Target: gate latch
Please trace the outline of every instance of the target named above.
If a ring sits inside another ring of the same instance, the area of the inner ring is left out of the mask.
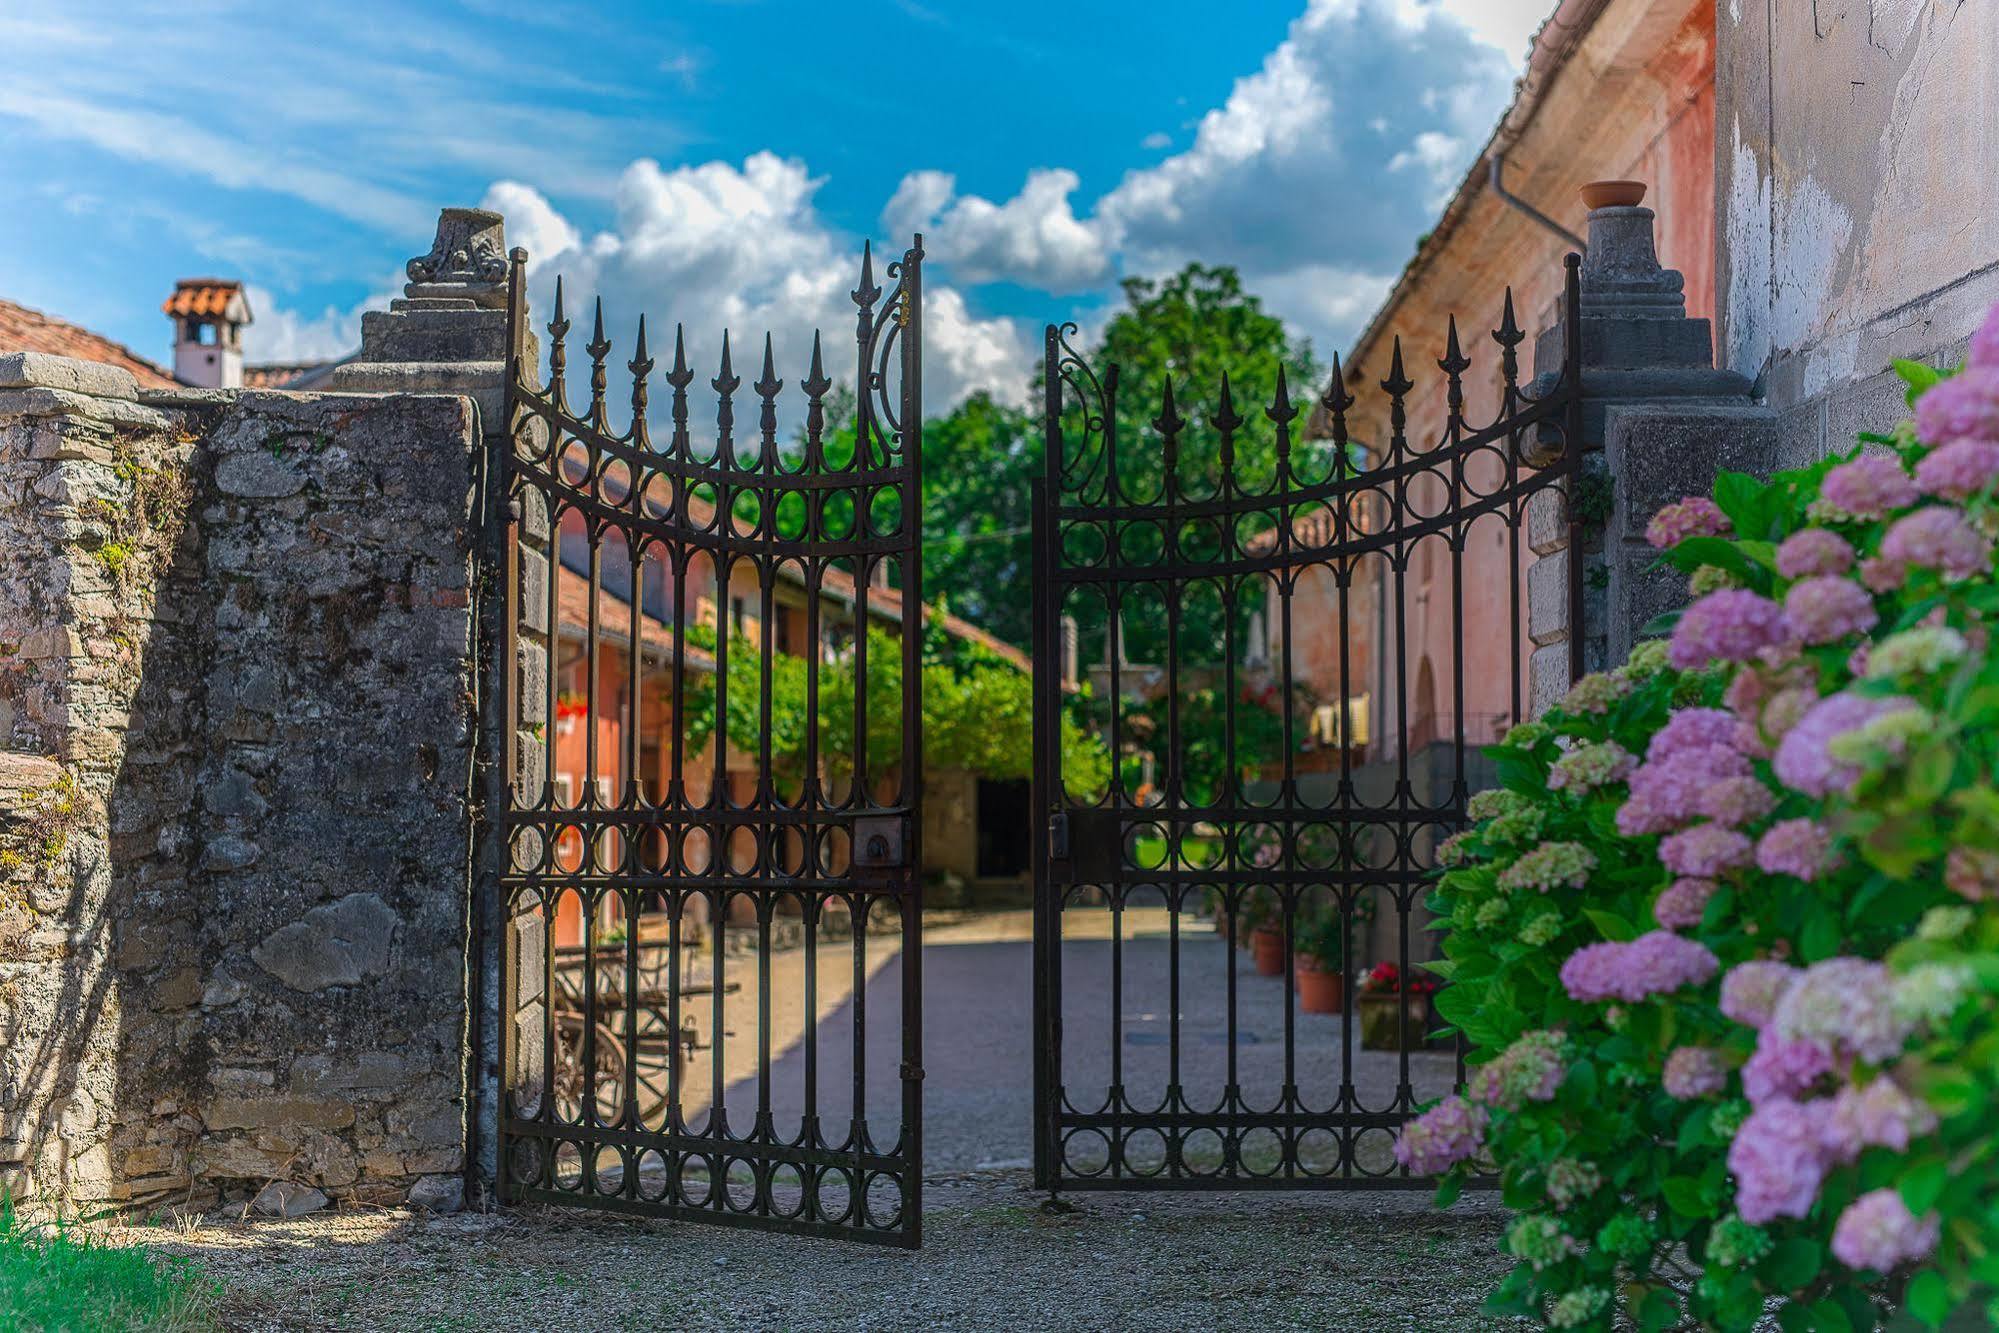
[[[879,815],[858,818],[854,821],[852,861],[857,868],[878,869],[903,868],[907,863],[907,817],[896,815]]]
[[[1049,839],[1049,854],[1051,859],[1059,861],[1067,860],[1070,854],[1069,845],[1069,819],[1067,813],[1058,811],[1050,816],[1048,831]]]

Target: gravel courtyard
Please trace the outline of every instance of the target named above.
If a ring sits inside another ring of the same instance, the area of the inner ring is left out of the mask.
[[[401,1212],[325,1214],[291,1221],[209,1222],[187,1230],[125,1232],[200,1261],[225,1284],[226,1325],[245,1330],[687,1329],[814,1330],[828,1329],[1159,1330],[1232,1328],[1437,1331],[1499,1327],[1476,1313],[1479,1297],[1506,1267],[1494,1248],[1500,1220],[1494,1199],[1461,1203],[1448,1214],[1432,1213],[1421,1195],[1095,1197],[1068,1213],[1046,1213],[1023,1171],[932,1177],[926,1211],[926,1245],[916,1253],[675,1223],[641,1222],[542,1211],[420,1219]]]
[[[537,1209],[440,1217],[373,1211],[330,1212],[288,1221],[213,1218],[115,1233],[196,1258],[224,1282],[227,1325],[245,1329],[1193,1329],[1446,1330],[1496,1327],[1476,1313],[1482,1294],[1508,1265],[1495,1250],[1502,1219],[1493,1197],[1468,1198],[1446,1215],[1431,1210],[1424,1192],[1075,1195],[1057,1212],[1030,1185],[1031,930],[1025,912],[938,922],[925,952],[926,1150],[925,1248],[916,1253],[830,1241]],[[1079,919],[1066,952],[1072,1033],[1084,1033],[1073,1074],[1087,1087],[1107,1048],[1106,943]],[[1146,973],[1163,967],[1164,921],[1129,922],[1126,1072],[1143,1078],[1160,1056],[1161,1005],[1144,1003]],[[1245,1085],[1275,1084],[1285,1006],[1282,983],[1246,974],[1240,986]],[[1337,1083],[1338,1020],[1297,1015],[1302,1082]],[[850,997],[838,987],[821,995],[822,1077],[838,1088],[847,1044],[837,1022]],[[1228,948],[1183,925],[1188,990],[1219,986]],[[1198,1039],[1213,1023],[1193,999],[1184,1000],[1189,1082],[1218,1077],[1221,1046]],[[1392,1093],[1398,1057],[1358,1052],[1353,1077],[1372,1100]],[[868,981],[870,1014],[897,1013],[899,971],[881,956]],[[1448,1057],[1415,1055],[1410,1072],[1422,1096],[1449,1083]],[[730,1102],[753,1096],[754,1061],[729,1053]],[[778,1048],[794,1056],[802,1018],[782,1002],[773,1022]],[[780,1059],[774,1102],[785,1110],[795,1084]],[[772,958],[778,991],[795,960]],[[872,1047],[869,1061],[894,1058],[893,1041]],[[877,1073],[892,1088],[892,1065]]]

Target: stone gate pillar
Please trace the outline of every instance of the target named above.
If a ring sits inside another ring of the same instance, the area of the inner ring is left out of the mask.
[[[389,310],[364,313],[360,354],[333,374],[333,387],[350,391],[460,394],[475,403],[482,440],[481,501],[484,544],[473,591],[482,705],[475,789],[485,811],[502,809],[507,798],[499,758],[506,743],[496,705],[500,695],[500,621],[505,612],[503,562],[515,558],[532,623],[521,626],[519,671],[539,674],[546,659],[545,593],[550,543],[545,512],[529,516],[521,525],[521,550],[504,550],[502,504],[491,462],[507,446],[506,397],[509,258],[501,213],[476,208],[444,208],[429,252],[408,260],[404,295],[391,301]],[[497,849],[485,820],[475,835],[468,907],[468,1077],[467,1146],[472,1178],[489,1186],[496,1178],[501,936],[506,924],[482,890],[495,882]],[[537,707],[547,692],[530,684],[519,691],[526,713]],[[518,329],[524,359],[532,366],[538,343],[529,329]],[[516,747],[538,762],[542,748],[535,744]],[[525,714],[517,722],[532,729],[545,719]],[[539,789],[539,773],[523,778]]]
[[[1749,380],[1714,365],[1711,320],[1687,315],[1682,274],[1659,265],[1654,242],[1654,211],[1639,205],[1642,187],[1631,201],[1594,208],[1588,216],[1588,245],[1579,276],[1585,470],[1569,496],[1544,491],[1529,511],[1529,541],[1537,559],[1529,574],[1530,631],[1537,647],[1531,664],[1531,697],[1537,714],[1567,691],[1569,621],[1566,594],[1566,561],[1577,557],[1585,561],[1585,665],[1592,670],[1623,662],[1647,621],[1687,601],[1685,578],[1673,571],[1653,568],[1657,554],[1643,540],[1647,523],[1660,506],[1686,494],[1705,493],[1721,469],[1768,474],[1777,449],[1775,414],[1752,400]],[[1561,319],[1536,338],[1536,380],[1545,387],[1560,372],[1568,330]],[[1586,537],[1581,553],[1568,551],[1567,504],[1579,506]]]

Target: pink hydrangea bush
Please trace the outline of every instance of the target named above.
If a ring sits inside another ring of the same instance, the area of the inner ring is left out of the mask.
[[[1736,475],[1661,511],[1646,532],[1663,559],[1708,589],[1620,668],[1581,681],[1558,707],[1493,749],[1512,825],[1482,819],[1456,838],[1430,905],[1446,919],[1438,1010],[1470,1043],[1467,1085],[1405,1129],[1396,1157],[1413,1174],[1442,1174],[1446,1202],[1472,1171],[1497,1171],[1521,1213],[1506,1246],[1520,1262],[1488,1302],[1491,1311],[1561,1327],[1710,1328],[1874,1328],[1898,1305],[1927,1325],[1994,1300],[1999,1269],[1999,917],[1999,672],[1987,623],[1999,614],[1999,310],[1956,375],[1906,366],[1917,421],[1840,459],[1764,481]],[[1532,837],[1509,835],[1532,809]]]

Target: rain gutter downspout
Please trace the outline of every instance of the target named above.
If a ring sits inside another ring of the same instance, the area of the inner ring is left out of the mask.
[[[1488,184],[1493,193],[1504,203],[1563,239],[1579,253],[1587,253],[1587,246],[1583,239],[1525,200],[1508,191],[1503,184],[1503,170],[1507,148],[1501,147],[1488,156]]]

